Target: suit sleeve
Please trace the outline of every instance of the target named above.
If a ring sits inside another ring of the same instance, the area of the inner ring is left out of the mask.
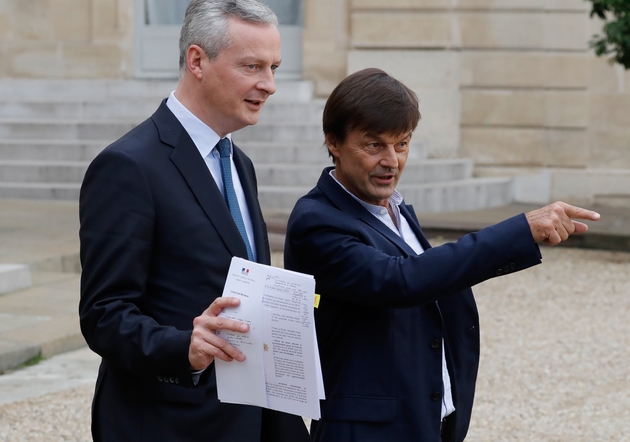
[[[540,252],[532,237],[526,218],[522,214],[478,232],[466,235],[456,242],[429,249],[420,255],[401,255],[398,248],[395,253],[388,252],[387,247],[395,247],[379,233],[363,222],[336,209],[316,201],[306,199],[299,201],[289,221],[285,251],[285,264],[287,268],[315,275],[318,293],[343,301],[359,304],[386,307],[408,307],[429,303],[458,292],[488,279],[504,274],[525,269],[541,262]]]
[[[80,230],[82,274],[81,283],[81,297],[79,308],[81,330],[90,348],[103,357],[132,372],[140,374],[169,373],[187,374],[189,368],[188,354],[191,332],[159,324],[152,318],[143,314],[142,306],[147,300],[147,279],[151,261],[153,240],[156,218],[151,189],[142,168],[133,158],[126,154],[115,150],[106,150],[95,159],[87,170],[80,194]]]

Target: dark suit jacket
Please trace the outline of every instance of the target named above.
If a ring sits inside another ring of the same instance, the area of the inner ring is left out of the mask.
[[[80,228],[82,273],[80,311],[81,328],[89,347],[102,356],[93,405],[93,433],[95,440],[128,441],[261,441],[261,428],[273,430],[272,440],[296,441],[308,435],[300,418],[253,407],[220,403],[217,398],[213,364],[206,370],[196,386],[192,385],[188,356],[193,319],[202,313],[222,291],[231,258],[237,256],[247,258],[246,248],[221,194],[191,138],[163,101],[154,115],[100,153],[87,170],[80,194]],[[266,228],[258,202],[255,174],[252,162],[234,145],[234,160],[248,204],[259,262],[269,264],[270,256]],[[275,430],[289,432],[280,437]]]
[[[398,442],[440,442],[440,418],[443,389],[442,374],[441,339],[445,342],[446,354],[456,412],[450,417],[448,432],[457,441],[464,440],[470,420],[479,358],[479,320],[471,286],[498,275],[521,270],[539,263],[541,257],[523,214],[476,233],[464,236],[458,242],[432,248],[424,236],[411,206],[401,204],[400,209],[426,251],[419,256],[399,237],[358,203],[329,176],[327,167],[322,174],[316,188],[298,201],[289,219],[285,252],[285,268],[314,275],[321,299],[315,317],[327,400],[322,401],[322,419],[311,426],[311,436],[315,441]]]

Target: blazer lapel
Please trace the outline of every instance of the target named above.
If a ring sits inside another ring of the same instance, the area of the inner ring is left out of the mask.
[[[167,107],[164,100],[161,105],[152,117],[160,134],[161,141],[174,148],[170,158],[185,180],[205,213],[214,227],[221,237],[226,247],[232,255],[247,258],[247,251],[239,232],[234,222],[224,222],[232,219],[224,199],[197,148],[188,134]]]
[[[233,144],[233,158],[245,196],[254,232],[254,239],[256,247],[257,261],[263,264],[270,265],[270,253],[266,227],[258,200],[256,179],[254,171],[250,161],[246,161],[246,156],[237,146]]]
[[[328,167],[324,169],[318,182],[317,187],[340,209],[350,214],[365,223],[369,225],[397,246],[403,252],[407,255],[416,255],[415,251],[399,236],[369,212],[340,186],[335,181],[329,174],[330,170],[334,167]]]

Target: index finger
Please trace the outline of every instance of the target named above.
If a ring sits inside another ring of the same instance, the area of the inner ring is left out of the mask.
[[[210,316],[218,316],[224,308],[229,307],[236,307],[240,305],[240,299],[233,297],[217,297],[211,304],[204,312],[203,314],[207,314]]]
[[[571,218],[589,220],[595,221],[599,220],[601,216],[599,213],[579,207],[570,205],[565,203],[564,208],[566,215]]]

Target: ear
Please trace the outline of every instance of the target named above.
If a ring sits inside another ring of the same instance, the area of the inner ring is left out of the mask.
[[[335,159],[338,158],[339,153],[338,152],[338,144],[337,140],[335,136],[331,134],[326,134],[325,139],[326,144],[329,152]]]
[[[204,58],[206,58],[205,52],[197,45],[191,45],[188,49],[186,55],[186,62],[188,69],[197,79],[201,79],[203,75],[203,71],[202,62]]]

